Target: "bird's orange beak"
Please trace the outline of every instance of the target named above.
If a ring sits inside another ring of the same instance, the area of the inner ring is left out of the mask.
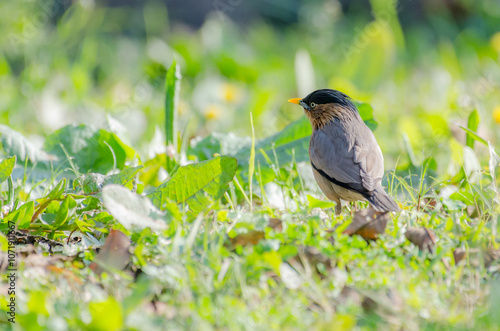
[[[300,98],[292,98],[294,99],[289,99],[288,102],[289,102],[300,105],[300,101],[303,99]]]

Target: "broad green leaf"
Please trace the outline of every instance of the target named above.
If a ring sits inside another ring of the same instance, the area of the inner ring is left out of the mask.
[[[441,201],[446,210],[451,211],[457,211],[462,210],[467,206],[463,201],[455,199],[444,197],[440,199],[442,200]]]
[[[219,133],[215,132],[200,140],[193,140],[187,154],[195,156],[200,161],[204,161],[213,158],[215,153],[223,155],[236,155],[241,150],[247,148],[251,145],[251,137],[241,137],[237,136],[233,133]]]
[[[308,161],[309,157],[308,150],[310,138],[312,131],[311,125],[306,117],[302,118],[290,124],[281,131],[256,143],[255,150],[260,152],[256,152],[255,162],[264,165],[268,163],[266,155],[270,158],[273,163],[275,162],[274,153],[276,153],[276,159],[280,166],[291,163],[293,159],[293,151],[295,151],[295,159],[297,162]],[[239,151],[235,156],[241,165],[247,166],[250,156],[250,145],[248,147]]]
[[[110,175],[111,176],[106,176],[105,180],[105,184],[118,184],[126,187],[131,189],[133,180],[138,172],[144,167],[141,164],[140,166],[128,168],[116,174]]]
[[[210,160],[181,167],[177,171],[169,180],[161,185],[153,192],[149,195],[155,206],[163,210],[165,209],[168,201],[173,201],[179,204],[187,204],[192,215],[196,215],[205,209],[215,201],[221,198],[228,188],[228,184],[233,178],[237,169],[237,159],[227,156],[220,156]]]
[[[356,105],[358,109],[360,115],[362,119],[369,128],[373,131],[377,128],[378,124],[374,118],[373,113],[373,109],[371,105],[367,103],[359,102],[355,102]]]
[[[29,141],[20,133],[12,129],[7,126],[0,124],[0,140],[2,145],[3,151],[5,155],[16,155],[22,162],[27,158],[32,162],[36,162],[37,160],[44,159],[46,156],[44,152],[40,151]]]
[[[79,185],[84,193],[85,194],[93,194],[99,192],[104,185],[106,176],[101,174],[95,173],[89,173],[81,176],[76,179],[73,183],[73,188],[76,189]]]
[[[6,179],[10,177],[15,166],[16,162],[16,156],[12,156],[14,157],[7,158],[1,161],[0,164],[0,184],[4,182]]]
[[[58,210],[56,214],[56,218],[52,225],[57,229],[59,227],[67,223],[68,219],[75,213],[77,205],[76,201],[74,200],[72,196],[68,195],[63,201],[60,205]]]
[[[75,190],[80,185],[85,194],[93,194],[99,192],[104,185],[111,184],[116,184],[124,186],[132,190],[132,182],[137,172],[144,166],[140,166],[134,167],[126,169],[116,174],[107,176],[101,174],[95,173],[89,173],[81,176],[74,181],[73,186]]]
[[[467,205],[474,205],[475,203],[476,198],[476,194],[470,189],[461,188],[460,190],[451,194],[450,193],[449,199],[463,202]]]
[[[166,228],[166,225],[159,213],[148,198],[133,192],[122,186],[114,184],[110,184],[105,186],[102,190],[103,200],[104,205],[112,216],[128,230],[133,230],[137,228],[142,229],[148,227],[154,230],[158,230]]]
[[[476,109],[469,115],[467,127],[470,130],[466,130],[467,132],[466,142],[466,146],[473,148],[474,146],[474,140],[476,140],[476,138],[468,131],[476,132],[479,126],[480,118],[477,109]]]
[[[90,312],[92,318],[90,323],[87,327],[91,330],[100,331],[110,331],[121,330],[123,326],[123,315],[122,308],[119,302],[111,296],[109,296],[106,301],[98,302],[90,302],[88,305],[88,309]]]
[[[166,144],[175,146],[177,150],[177,140],[176,142],[177,135],[176,122],[178,97],[180,86],[181,74],[179,65],[174,60],[167,72],[166,76],[165,89],[165,116]]]
[[[319,208],[324,209],[333,208],[335,207],[335,203],[334,202],[321,200],[315,198],[310,195],[307,195],[308,204],[309,208],[313,209],[314,208]]]
[[[68,156],[73,158],[72,160],[78,171],[83,173],[94,172],[105,174],[114,168],[123,169],[127,159],[131,159],[135,154],[134,150],[126,145],[114,134],[105,130],[83,125],[69,125],[59,130],[48,136],[45,142],[45,150],[50,153],[56,155],[61,163],[65,163],[68,167],[71,165],[68,160]],[[66,156],[65,150],[69,154]]]
[[[2,221],[2,230],[6,228],[13,223],[15,224],[16,228],[23,229],[27,228],[30,224],[32,218],[34,214],[34,201],[29,202],[24,204],[16,210],[8,214]]]
[[[144,185],[148,185],[157,187],[162,183],[165,178],[162,174],[168,161],[167,160],[167,156],[164,152],[163,154],[157,154],[155,157],[148,160],[144,163],[144,168],[139,174],[139,179]]]

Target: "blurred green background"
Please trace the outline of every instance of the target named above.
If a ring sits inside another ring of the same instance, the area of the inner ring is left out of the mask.
[[[109,128],[144,155],[151,155],[161,150],[165,69],[176,58],[183,75],[179,111],[179,127],[188,137],[203,136],[215,131],[248,135],[250,131],[249,112],[253,113],[257,139],[269,136],[304,114],[285,100],[301,96],[317,88],[335,88],[372,105],[379,125],[376,134],[386,158],[386,166],[404,169],[430,156],[446,162],[437,162],[441,173],[456,174],[462,161],[460,143],[466,136],[457,125],[465,125],[470,113],[477,108],[481,118],[479,135],[497,145],[500,133],[500,2],[496,0],[326,1],[211,0],[207,1],[59,0],[20,0],[0,3],[0,121],[41,143],[43,136],[70,123],[84,123]],[[479,146],[476,154],[488,154],[487,147]]]

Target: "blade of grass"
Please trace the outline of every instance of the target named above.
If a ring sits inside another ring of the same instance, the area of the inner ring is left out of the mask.
[[[485,145],[486,146],[488,146],[488,142],[483,138],[482,138],[475,132],[470,129],[463,126],[459,125],[460,128],[467,132],[467,141],[466,145],[472,148],[473,144],[473,140],[475,140]],[[470,138],[472,141],[472,146],[469,146],[469,137],[472,137]]]
[[[468,131],[466,138],[466,145],[473,149],[474,146],[474,140],[476,140],[477,135],[473,136],[469,131],[474,132],[476,132],[478,128],[480,120],[479,114],[476,108],[474,111],[472,111],[470,115],[469,115],[467,127],[468,128],[467,133]]]
[[[252,140],[250,153],[249,164],[248,177],[249,183],[250,207],[250,211],[252,211],[253,207],[253,185],[252,187],[253,182],[253,178],[255,166],[255,136],[252,113],[250,111],[250,117],[251,131],[252,135],[251,136]]]
[[[165,128],[166,142],[167,146],[172,144],[177,152],[177,131],[176,124],[177,110],[178,96],[180,88],[180,81],[181,79],[180,68],[174,59],[170,67],[167,71],[165,85]]]

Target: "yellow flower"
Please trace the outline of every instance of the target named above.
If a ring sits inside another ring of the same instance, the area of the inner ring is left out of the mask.
[[[493,117],[494,121],[498,124],[500,124],[500,104],[498,107],[497,105],[493,112]]]
[[[221,110],[220,109],[217,105],[210,105],[205,109],[204,114],[206,119],[209,120],[214,120],[218,118],[220,114]]]
[[[498,31],[491,37],[491,41],[490,42],[492,47],[500,54],[500,31]]]
[[[226,83],[227,84],[223,84],[222,91],[222,93],[224,101],[229,102],[229,103],[234,102],[238,99],[239,99],[239,92],[236,86]]]

